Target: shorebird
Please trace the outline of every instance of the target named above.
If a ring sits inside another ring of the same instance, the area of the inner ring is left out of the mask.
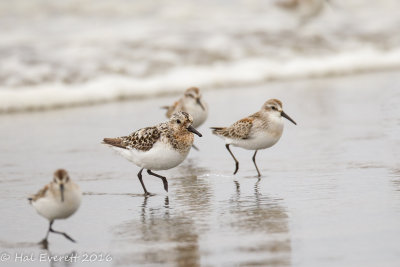
[[[136,165],[141,168],[137,175],[144,191],[145,195],[149,195],[142,179],[142,170],[147,169],[147,174],[160,178],[163,182],[165,191],[168,191],[168,183],[166,177],[156,174],[151,170],[166,170],[177,166],[187,157],[194,140],[194,133],[201,137],[202,135],[192,126],[193,120],[192,116],[183,111],[179,111],[171,116],[170,120],[152,127],[148,127],[137,130],[128,136],[124,136],[115,138],[104,138],[103,142],[113,148],[128,160],[132,162]]]
[[[260,111],[238,121],[228,127],[212,127],[214,134],[225,140],[226,148],[235,161],[235,169],[234,174],[236,174],[239,168],[239,163],[231,151],[229,146],[231,145],[250,150],[255,150],[255,152],[252,159],[256,168],[259,178],[261,175],[255,160],[258,150],[268,148],[277,143],[281,136],[283,131],[283,123],[282,116],[296,125],[296,122],[291,119],[282,109],[282,104],[280,100],[276,99],[270,99],[264,103]]]
[[[184,111],[192,115],[193,119],[193,128],[197,128],[203,124],[207,118],[208,114],[208,108],[207,104],[203,100],[200,91],[197,87],[191,87],[186,90],[183,96],[172,105],[170,106],[165,106],[162,108],[167,109],[166,116],[169,118],[175,113],[179,111]]]
[[[36,194],[27,199],[39,214],[49,220],[49,227],[46,236],[41,242],[47,248],[47,240],[50,232],[62,235],[74,243],[76,241],[64,232],[55,231],[52,227],[55,219],[66,219],[76,212],[80,205],[82,196],[81,192],[78,185],[72,182],[67,172],[63,169],[58,169],[54,174],[53,181],[45,186]]]

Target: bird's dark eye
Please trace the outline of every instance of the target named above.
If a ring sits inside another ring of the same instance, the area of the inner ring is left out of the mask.
[[[178,119],[177,122],[179,124],[182,122]]]
[[[271,109],[276,110],[276,107],[274,106],[271,107],[273,108]]]

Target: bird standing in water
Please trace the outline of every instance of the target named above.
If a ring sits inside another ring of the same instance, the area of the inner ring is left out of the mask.
[[[284,125],[282,117],[287,119],[296,125],[296,122],[289,117],[282,109],[282,102],[277,99],[270,99],[262,106],[261,110],[251,115],[236,122],[228,127],[212,127],[213,133],[225,140],[226,148],[235,161],[235,169],[234,174],[236,174],[239,168],[239,163],[230,149],[230,145],[239,147],[250,150],[256,150],[252,158],[258,174],[259,178],[261,175],[256,163],[256,155],[258,150],[268,148],[272,146],[278,142],[282,134]]]
[[[38,193],[28,198],[31,204],[39,214],[49,220],[49,226],[48,231],[45,237],[41,242],[47,249],[48,237],[50,232],[62,235],[74,243],[76,241],[64,232],[55,231],[52,227],[55,219],[65,219],[74,214],[81,204],[82,194],[78,185],[72,182],[66,170],[60,169],[55,171],[52,182],[43,187]]]
[[[146,195],[150,195],[142,181],[142,170],[147,169],[147,174],[160,178],[163,182],[165,191],[169,192],[167,178],[151,171],[154,170],[166,170],[177,166],[187,157],[194,140],[194,133],[201,137],[202,135],[192,126],[193,120],[192,116],[185,112],[179,111],[171,116],[170,120],[151,127],[147,127],[136,131],[129,135],[115,138],[104,138],[103,143],[109,145],[127,159],[136,165],[141,168],[137,175]]]

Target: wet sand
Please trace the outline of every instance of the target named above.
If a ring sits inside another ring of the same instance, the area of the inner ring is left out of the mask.
[[[204,96],[210,107],[209,120],[199,130],[204,136],[195,140],[200,152],[192,151],[186,161],[177,168],[159,173],[168,177],[169,193],[165,193],[160,179],[144,175],[144,181],[148,190],[156,195],[145,198],[136,175],[139,169],[100,143],[103,137],[113,137],[127,134],[136,129],[155,124],[164,119],[163,111],[158,107],[173,102],[173,97],[142,100],[27,114],[0,115],[0,193],[1,197],[0,208],[0,252],[9,254],[11,258],[5,261],[9,266],[26,266],[28,263],[15,262],[15,253],[32,256],[33,266],[50,266],[49,261],[39,262],[39,254],[64,255],[75,253],[78,258],[67,266],[84,266],[90,264],[82,260],[94,260],[96,266],[360,266],[399,266],[400,262],[400,168],[399,161],[400,107],[400,73],[392,72],[338,78],[272,83],[244,89],[238,88],[204,92]],[[257,110],[269,97],[283,100],[285,111],[298,123],[297,127],[286,120],[284,133],[278,145],[258,153],[257,161],[263,176],[259,180],[251,160],[252,152],[236,148],[232,149],[240,162],[239,173],[233,177],[234,163],[220,139],[212,135],[208,127],[227,125]],[[60,236],[51,235],[48,253],[35,244],[42,239],[47,229],[47,221],[36,214],[25,198],[51,180],[53,171],[61,166],[69,171],[72,179],[78,182],[85,194],[81,208],[74,216],[64,221],[56,221],[54,228],[68,233],[79,242],[74,244]],[[105,260],[108,253],[113,260]],[[54,266],[65,266],[62,261]]]

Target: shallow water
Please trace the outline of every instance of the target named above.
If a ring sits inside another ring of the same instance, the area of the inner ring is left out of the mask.
[[[12,266],[24,266],[16,256],[32,254],[35,266],[65,266],[64,262],[40,262],[40,254],[63,255],[77,255],[68,266],[86,266],[84,259],[95,260],[96,266],[309,266],[398,266],[400,262],[398,240],[400,236],[400,220],[399,113],[399,73],[383,73],[332,79],[310,80],[268,84],[244,89],[227,89],[204,93],[210,108],[210,119],[199,130],[204,136],[195,140],[200,152],[192,151],[186,161],[177,168],[159,173],[168,177],[170,193],[165,193],[160,180],[145,174],[144,179],[147,189],[156,195],[145,198],[136,175],[139,169],[100,143],[102,138],[124,135],[134,130],[163,120],[163,112],[158,107],[171,102],[173,98],[160,98],[27,114],[0,115],[0,196],[0,212],[3,216],[0,222],[0,252],[11,256],[6,262]],[[227,125],[259,109],[265,100],[272,97],[282,99],[285,111],[299,124],[294,126],[287,120],[283,136],[276,146],[258,153],[257,161],[263,176],[259,180],[251,160],[252,152],[236,148],[232,149],[241,164],[238,174],[233,177],[234,164],[220,139],[211,135],[208,127]],[[66,168],[85,193],[80,211],[66,221],[56,221],[54,228],[68,233],[79,242],[74,244],[60,236],[50,235],[49,253],[35,244],[42,239],[47,229],[47,222],[32,209],[25,198],[51,180],[52,172],[59,167]]]

